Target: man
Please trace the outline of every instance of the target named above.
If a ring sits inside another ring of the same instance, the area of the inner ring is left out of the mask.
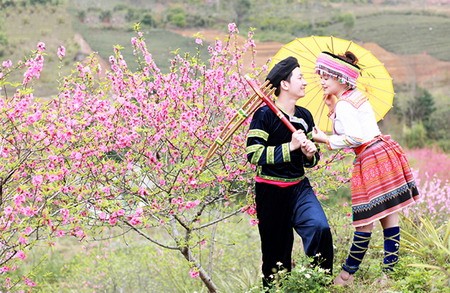
[[[333,255],[332,237],[326,216],[305,174],[304,167],[310,168],[316,165],[319,159],[319,154],[315,144],[306,137],[315,125],[311,113],[306,109],[296,105],[297,100],[304,96],[306,83],[297,60],[293,57],[289,57],[276,64],[266,77],[276,90],[274,94],[278,97],[275,103],[297,130],[293,134],[267,105],[257,110],[253,117],[247,139],[247,156],[250,163],[256,165],[255,190],[255,198],[259,230],[261,241],[263,282],[264,286],[269,286],[276,272],[281,269],[292,270],[291,257],[294,239],[293,228],[301,236],[305,253],[309,256],[314,257],[318,265],[332,273]]]

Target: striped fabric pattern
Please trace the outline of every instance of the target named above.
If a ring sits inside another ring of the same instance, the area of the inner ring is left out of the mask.
[[[251,160],[251,163],[257,165],[260,160],[264,154],[264,149],[265,149],[264,145],[258,144],[247,146],[246,151],[247,155],[253,153],[254,153]],[[267,132],[257,129],[250,129],[247,137],[256,137],[261,139],[267,142],[269,135]],[[275,164],[275,146],[268,146],[266,149],[266,157],[265,159],[267,164]],[[285,143],[281,145],[283,158],[283,162],[290,162],[291,156],[290,158],[289,143]]]
[[[344,61],[325,53],[319,53],[316,63],[316,73],[323,74],[321,73],[325,72],[337,78],[343,79],[354,87],[356,87],[356,82],[359,75],[359,69]]]
[[[378,141],[367,148],[360,154],[355,159],[351,182],[353,223],[355,227],[366,225],[380,219],[405,207],[415,202],[419,196],[416,184],[409,165],[406,156],[398,143],[386,136],[383,140]]]

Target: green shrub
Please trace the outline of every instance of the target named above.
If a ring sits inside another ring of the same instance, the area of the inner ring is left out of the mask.
[[[420,261],[415,263],[409,264],[410,267],[422,268],[426,270],[433,270],[442,274],[445,279],[450,280],[450,220],[436,228],[435,224],[428,218],[419,217],[416,224],[412,219],[406,218],[404,220],[404,226],[402,236],[405,249],[412,254],[418,256]],[[449,285],[445,283],[441,285]]]
[[[176,7],[174,8],[169,8],[167,12],[167,21],[168,23],[176,26],[181,28],[186,26],[186,13],[184,9],[180,7]]]
[[[410,128],[406,127],[405,126],[404,135],[404,139],[405,143],[408,148],[420,148],[425,146],[427,141],[425,128],[421,122],[418,122],[413,124]]]
[[[151,27],[156,27],[156,22],[151,13],[146,13],[142,16],[141,23],[144,25]]]
[[[332,282],[332,277],[324,270],[319,267],[311,267],[312,259],[302,256],[299,257],[297,257],[297,263],[290,273],[286,273],[280,272],[278,281],[275,286],[269,292],[286,292],[314,292],[318,293],[325,292],[329,292],[328,285]]]

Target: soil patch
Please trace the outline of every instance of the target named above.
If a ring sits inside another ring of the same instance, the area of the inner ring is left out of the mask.
[[[375,43],[358,43],[363,47],[371,51],[380,61],[384,63],[387,69],[391,75],[395,83],[410,84],[417,84],[422,87],[426,88],[434,93],[438,93],[442,94],[447,93],[450,89],[450,62],[442,61],[435,58],[429,55],[425,52],[421,54],[407,55],[397,55],[387,51]],[[271,57],[275,55],[284,44],[276,42],[255,42],[257,53],[255,59],[257,66],[261,66],[267,62]],[[198,33],[203,37],[205,41],[212,43],[219,38],[223,40],[228,36],[223,31],[202,29],[200,30],[191,29],[183,30],[174,30],[174,32],[186,37],[192,37]]]

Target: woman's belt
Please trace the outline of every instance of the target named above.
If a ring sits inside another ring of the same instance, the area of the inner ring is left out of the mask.
[[[353,148],[355,155],[358,155],[378,141],[382,140],[383,141],[389,140],[390,139],[390,135],[383,135],[379,134],[381,135],[376,136],[371,140],[357,147]]]

